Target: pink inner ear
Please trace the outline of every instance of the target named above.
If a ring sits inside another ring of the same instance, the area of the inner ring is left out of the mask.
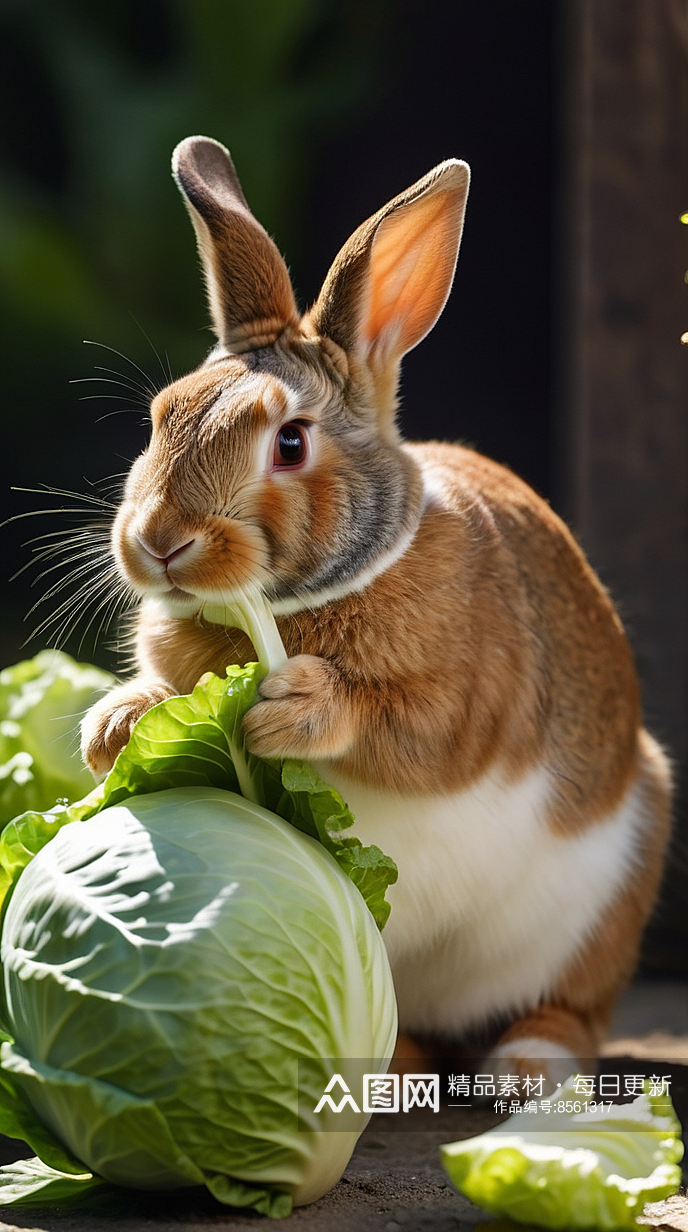
[[[465,190],[447,189],[437,191],[398,209],[379,225],[372,247],[369,277],[369,297],[362,335],[369,351],[377,351],[383,359],[398,358],[422,340],[432,327],[443,309],[452,284],[461,231]]]

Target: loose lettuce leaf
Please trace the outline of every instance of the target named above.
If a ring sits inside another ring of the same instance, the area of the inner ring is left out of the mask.
[[[136,1213],[136,1209],[126,1191],[87,1171],[76,1174],[66,1174],[52,1168],[37,1157],[17,1161],[0,1167],[0,1206],[26,1207],[33,1209],[57,1206],[63,1211],[86,1207],[90,1213],[99,1208],[110,1216]],[[258,1213],[276,1218],[286,1217],[291,1214],[293,1204],[289,1194],[219,1175],[206,1177],[206,1187],[218,1201],[230,1207],[252,1209]]]
[[[78,1205],[85,1201],[91,1209],[95,1199],[107,1197],[108,1210],[112,1211],[112,1200],[116,1195],[115,1189],[102,1179],[82,1170],[79,1174],[65,1174],[52,1168],[38,1157],[22,1160],[0,1167],[0,1206],[10,1206],[45,1207],[58,1205],[62,1207]]]
[[[70,801],[78,800],[91,788],[92,778],[80,759],[78,732],[81,717],[115,681],[111,675],[95,667],[79,664],[62,652],[46,650],[32,658],[0,671],[0,827],[25,810],[46,810],[62,797]]]
[[[553,1229],[598,1229],[602,1232],[633,1228],[646,1203],[668,1196],[680,1185],[683,1148],[680,1138],[681,1127],[668,1095],[655,1097],[647,1092],[628,1104],[588,1113],[568,1114],[545,1113],[541,1100],[536,1113],[518,1112],[490,1132],[440,1147],[441,1161],[453,1185],[470,1199],[490,1213]],[[559,1100],[577,1099],[573,1077],[556,1093]]]
[[[66,824],[85,819],[130,797],[181,786],[218,787],[237,792],[271,811],[322,843],[362,894],[379,928],[383,927],[391,909],[385,899],[386,888],[398,879],[395,862],[375,846],[364,847],[357,838],[343,834],[355,821],[339,793],[325,783],[309,764],[300,760],[265,761],[247,752],[241,733],[241,721],[246,710],[258,699],[257,688],[264,671],[256,662],[243,667],[229,666],[225,680],[208,673],[189,695],[165,700],[143,715],[103,784],[74,806],[58,806],[46,812],[29,811],[11,822],[0,836],[0,904],[34,855]]]

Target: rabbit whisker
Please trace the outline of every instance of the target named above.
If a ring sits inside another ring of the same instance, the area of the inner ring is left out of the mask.
[[[144,370],[134,361],[117,349],[104,343],[92,340],[83,339],[84,345],[90,345],[97,346],[116,355],[132,367],[138,371],[146,383],[146,390],[152,400],[160,391],[160,389]]]
[[[156,348],[149,335],[134,314],[130,312],[131,317],[141,332],[151,348],[157,360],[164,379],[166,384],[172,383],[173,379],[168,357],[168,369],[166,371],[159,353]]]
[[[74,562],[80,562],[80,566],[66,574],[62,580],[64,584],[72,578],[85,570],[90,564],[89,558],[106,559],[101,547],[85,549],[62,559],[46,568],[32,580],[31,587],[35,586],[44,578],[56,570]]]
[[[110,606],[114,600],[116,610],[121,597],[119,588],[115,589],[111,587],[105,594],[101,601],[95,608],[82,633],[78,646],[78,652],[80,653],[87,635],[90,629],[93,625],[99,613],[104,609],[103,620],[107,614]],[[95,634],[95,641],[99,637],[103,621],[101,620],[99,627]]]
[[[88,605],[93,595],[95,579],[82,586],[67,599],[29,635],[35,637],[45,633],[57,624],[57,629],[54,633],[55,645],[59,647],[66,641],[76,627]],[[106,595],[114,594],[115,586],[119,589],[119,578],[102,574],[98,580],[106,586]],[[32,610],[39,606],[37,603]]]
[[[93,376],[81,378],[74,378],[70,379],[69,384],[87,383],[110,384],[126,390],[130,393],[139,397],[143,396],[144,392],[140,385],[131,382],[125,378],[121,378],[117,373],[117,378],[102,376]],[[109,369],[102,369],[102,371],[113,371]]]
[[[86,558],[97,556],[104,558],[107,554],[102,546],[85,547],[68,557],[63,557],[56,563],[44,570],[32,580],[31,586],[35,585],[44,577],[55,570],[75,561],[80,561],[84,562]],[[12,575],[9,581],[13,581],[31,567],[60,554],[68,545],[59,544],[35,552],[32,558]]]
[[[99,424],[110,418],[121,414],[134,413],[141,414],[141,409],[136,407],[125,407],[106,413],[100,416],[95,420],[95,424]],[[145,424],[146,420],[141,420],[140,423]]]
[[[43,543],[45,547],[31,549],[36,554],[49,550],[56,549],[63,545],[70,546],[84,540],[93,541],[99,537],[103,543],[109,542],[109,524],[92,524],[88,527],[76,527],[48,532],[24,541],[22,547],[29,547],[37,543]],[[44,541],[51,540],[62,540],[63,544],[58,543],[48,544]]]
[[[89,566],[85,565],[82,569],[73,571],[68,577],[57,582],[40,596],[32,606],[27,613],[27,619],[44,603],[53,598],[63,589],[78,578],[86,577],[85,581],[72,595],[66,598],[54,614],[58,617],[62,610],[68,607],[82,595],[88,595],[89,590],[93,591],[96,583],[109,581],[118,576],[115,568],[105,569],[93,575]]]
[[[116,510],[117,506],[111,501],[94,493],[76,493],[66,490],[44,486],[36,488],[12,486],[13,491],[44,495],[52,495],[70,498],[83,502],[87,506],[95,506],[103,509]],[[82,504],[64,508],[52,508],[27,511],[15,517],[30,516],[52,513],[86,513],[87,509]]]
[[[150,390],[150,383],[145,386],[131,374],[123,374],[117,370],[101,365],[94,365],[94,371],[110,373],[113,376],[119,378],[122,382],[126,381],[130,382],[130,388],[134,389],[148,397]]]

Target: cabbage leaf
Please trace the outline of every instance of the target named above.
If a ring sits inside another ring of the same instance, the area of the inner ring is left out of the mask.
[[[672,1194],[680,1184],[682,1155],[681,1127],[668,1095],[650,1095],[648,1082],[645,1092],[630,1103],[573,1114],[545,1112],[540,1101],[536,1113],[520,1111],[487,1133],[440,1147],[441,1162],[454,1187],[489,1213],[553,1229],[598,1229],[602,1232],[636,1228],[636,1220],[646,1204]],[[578,1100],[573,1076],[557,1093],[557,1101]]]
[[[241,721],[247,709],[258,699],[258,685],[265,672],[257,662],[243,666],[229,666],[225,680],[208,672],[190,695],[170,698],[149,710],[136,724],[131,737],[106,779],[82,800],[71,806],[58,805],[46,812],[28,811],[6,826],[0,837],[0,905],[32,857],[66,824],[87,819],[127,798],[177,787],[217,787],[242,794],[322,843],[361,892],[379,928],[383,927],[390,909],[385,897],[387,887],[398,879],[395,862],[375,846],[364,847],[358,838],[344,834],[355,820],[338,792],[326,784],[309,764],[300,760],[265,761],[247,752],[241,733]]]
[[[24,811],[49,809],[60,797],[72,801],[80,799],[92,786],[92,777],[80,759],[78,730],[81,717],[115,681],[110,674],[94,666],[77,663],[65,653],[55,650],[46,650],[31,658],[0,671],[0,827]]]

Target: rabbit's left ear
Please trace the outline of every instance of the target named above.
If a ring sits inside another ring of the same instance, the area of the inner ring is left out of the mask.
[[[286,264],[273,241],[249,209],[228,151],[214,139],[197,136],[187,138],[176,147],[172,161],[174,177],[184,196],[196,233],[199,251],[206,279],[211,316],[219,339],[228,350],[236,353],[272,343],[287,326],[297,326],[299,317]]]
[[[402,355],[420,342],[438,319],[450,291],[457,260],[470,177],[467,163],[457,160],[443,162],[360,226],[337,255],[317,300],[307,317],[311,329],[336,341],[347,353],[356,353],[378,368],[400,361]]]

